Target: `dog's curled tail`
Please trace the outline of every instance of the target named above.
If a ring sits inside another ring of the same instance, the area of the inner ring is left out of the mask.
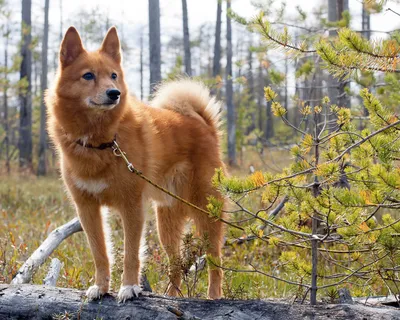
[[[181,114],[194,117],[200,117],[210,126],[218,130],[220,123],[220,114],[221,104],[213,97],[211,97],[209,89],[202,83],[197,81],[185,79],[168,82],[162,84],[158,87],[151,104],[154,107],[172,110]]]

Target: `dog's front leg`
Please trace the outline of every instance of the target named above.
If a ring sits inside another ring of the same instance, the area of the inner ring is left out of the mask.
[[[140,244],[143,230],[144,220],[144,215],[140,199],[131,206],[123,208],[120,212],[124,231],[124,264],[122,280],[122,284],[118,296],[119,302],[124,302],[129,299],[138,296],[141,291],[139,284],[140,262],[139,252],[140,250]]]
[[[79,201],[75,201],[79,218],[88,240],[94,260],[95,266],[95,284],[88,289],[86,294],[89,300],[97,299],[109,291],[110,269],[109,260],[107,254],[105,237],[103,227],[100,205],[95,200],[89,199],[79,199]]]

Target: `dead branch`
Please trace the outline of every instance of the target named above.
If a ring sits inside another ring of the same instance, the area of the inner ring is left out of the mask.
[[[34,273],[45,261],[53,252],[60,244],[61,242],[73,234],[77,232],[82,231],[82,227],[78,218],[75,218],[70,221],[62,226],[52,231],[43,243],[39,246],[25,263],[21,267],[13,279],[11,283],[14,284],[22,284],[30,282]]]

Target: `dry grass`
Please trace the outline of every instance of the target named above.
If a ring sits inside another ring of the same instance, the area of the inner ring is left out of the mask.
[[[9,283],[20,266],[48,235],[52,230],[73,218],[75,214],[60,179],[56,176],[42,178],[26,175],[1,176],[0,193],[0,211],[1,215],[0,226],[0,283]],[[94,268],[90,251],[83,233],[78,233],[66,240],[51,256],[60,259],[64,265],[57,285],[61,287],[69,287],[84,289],[93,283]],[[279,297],[293,293],[289,287],[259,275],[242,273],[235,273],[227,271],[225,275],[224,286],[224,295],[228,298],[246,298]],[[147,260],[143,269],[154,291],[160,294],[164,293],[168,285],[167,260],[158,241],[154,216],[149,206],[149,217],[147,223],[146,235],[148,248],[147,253]],[[247,244],[229,246],[224,249],[225,265],[234,268],[241,268],[242,263],[254,260],[262,261],[268,266],[272,264],[275,255],[264,245],[255,241]],[[231,174],[246,175],[251,164],[256,170],[278,170],[291,160],[286,151],[264,151],[262,158],[255,152],[249,152],[245,150],[246,156],[239,167],[231,170]],[[203,271],[196,274],[188,272],[187,267],[188,261],[182,261],[183,270],[186,274],[182,289],[182,295],[189,296],[206,297],[207,285],[207,272]],[[122,255],[122,229],[118,218],[114,214],[111,220],[115,247],[116,263],[113,269],[111,289],[117,292],[120,280]],[[40,284],[45,276],[50,260],[34,275],[33,283]],[[188,245],[198,244],[198,238]],[[261,162],[261,158],[268,159],[266,163]],[[193,231],[188,226],[187,233]]]

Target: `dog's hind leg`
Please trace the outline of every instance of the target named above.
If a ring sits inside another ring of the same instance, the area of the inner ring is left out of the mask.
[[[221,251],[223,240],[223,223],[210,217],[206,214],[192,208],[191,214],[197,229],[200,236],[204,236],[208,241],[207,255],[208,253],[219,266],[221,262]],[[221,269],[213,265],[208,265],[208,297],[211,299],[219,299],[222,295],[222,285],[223,273]],[[198,196],[194,201],[194,203],[205,209],[208,202],[206,198]],[[211,191],[198,193],[204,195],[214,195],[216,198],[220,197],[216,191],[212,190]],[[203,190],[199,188],[198,190]]]
[[[173,206],[157,206],[156,210],[157,214],[157,222],[159,238],[162,245],[168,256],[169,262],[169,273],[170,283],[167,290],[167,294],[171,296],[176,296],[180,293],[181,275],[180,251],[182,239],[182,233],[186,218],[183,209],[180,204],[175,202]]]
[[[141,291],[139,284],[140,262],[140,246],[144,223],[145,219],[141,201],[139,198],[138,200],[130,203],[131,205],[126,204],[125,208],[119,209],[122,221],[124,233],[124,263],[122,280],[122,284],[118,294],[118,302],[124,302],[129,299],[138,296]]]

